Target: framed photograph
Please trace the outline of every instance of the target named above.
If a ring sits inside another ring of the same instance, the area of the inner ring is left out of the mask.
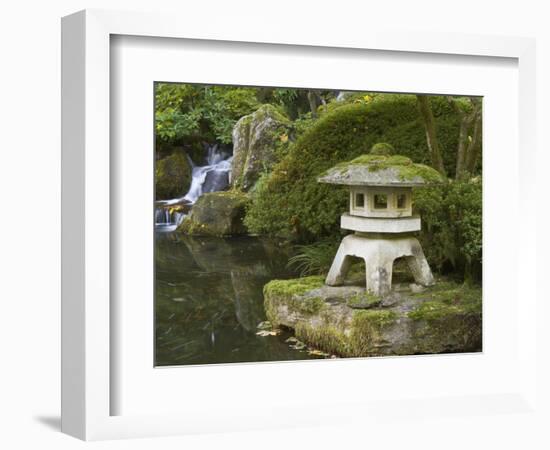
[[[536,330],[535,285],[528,282],[535,268],[517,262],[534,256],[535,189],[529,175],[534,167],[534,43],[529,39],[442,34],[404,34],[353,30],[341,36],[227,28],[206,31],[197,24],[166,15],[93,11],[66,16],[62,23],[63,260],[62,427],[66,433],[86,440],[358,422],[401,417],[391,405],[406,402],[408,414],[492,415],[505,407],[516,414],[532,410],[536,393]]]

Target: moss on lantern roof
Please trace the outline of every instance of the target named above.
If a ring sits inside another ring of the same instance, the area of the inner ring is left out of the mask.
[[[364,154],[348,162],[341,163],[328,170],[318,178],[318,182],[343,185],[404,186],[417,186],[425,184],[442,182],[443,178],[439,172],[426,165],[413,163],[411,159],[404,156],[398,155]]]

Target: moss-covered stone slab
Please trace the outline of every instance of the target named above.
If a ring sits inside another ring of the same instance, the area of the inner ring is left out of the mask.
[[[192,235],[219,236],[241,235],[248,233],[243,222],[246,206],[249,200],[246,194],[236,191],[226,191],[224,192],[215,192],[203,194],[193,206],[190,213],[182,222],[177,231]]]
[[[319,177],[318,181],[322,183],[357,186],[397,186],[412,187],[432,183],[438,183],[443,181],[441,174],[434,169],[426,165],[413,163],[410,158],[399,155],[369,154],[364,154],[348,162],[341,163],[330,169]]]
[[[344,357],[359,357],[467,352],[481,352],[482,334],[481,289],[459,285],[452,282],[442,282],[420,293],[392,291],[386,298],[374,297],[365,293],[364,286],[350,285],[336,287],[326,286],[323,277],[315,276],[288,280],[274,280],[264,286],[264,304],[268,319],[274,327],[284,326],[294,330],[296,338],[310,346],[326,352]]]

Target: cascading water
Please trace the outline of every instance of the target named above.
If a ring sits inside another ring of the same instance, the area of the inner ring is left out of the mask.
[[[189,158],[192,168],[192,178],[190,187],[187,193],[182,197],[173,199],[157,201],[157,206],[155,212],[155,228],[159,231],[173,231],[178,227],[185,217],[187,213],[182,212],[180,208],[176,209],[176,206],[184,206],[189,209],[203,193],[222,191],[228,187],[231,168],[231,162],[233,158],[228,152],[221,150],[217,144],[207,146],[206,165],[202,166],[196,166]]]

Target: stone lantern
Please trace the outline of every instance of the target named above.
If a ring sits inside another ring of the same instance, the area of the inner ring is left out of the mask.
[[[350,211],[341,215],[341,228],[355,232],[343,238],[326,279],[326,284],[332,286],[342,285],[351,263],[351,256],[364,258],[366,267],[366,288],[369,293],[379,296],[389,293],[391,289],[393,263],[398,258],[405,258],[417,284],[426,286],[434,284],[433,276],[420,244],[412,234],[421,229],[420,217],[412,213],[413,195],[412,188],[418,186],[442,181],[441,175],[435,170],[427,166],[413,163],[409,158],[400,155],[374,154],[363,155],[349,162],[337,165],[318,178],[318,182],[350,186]]]

